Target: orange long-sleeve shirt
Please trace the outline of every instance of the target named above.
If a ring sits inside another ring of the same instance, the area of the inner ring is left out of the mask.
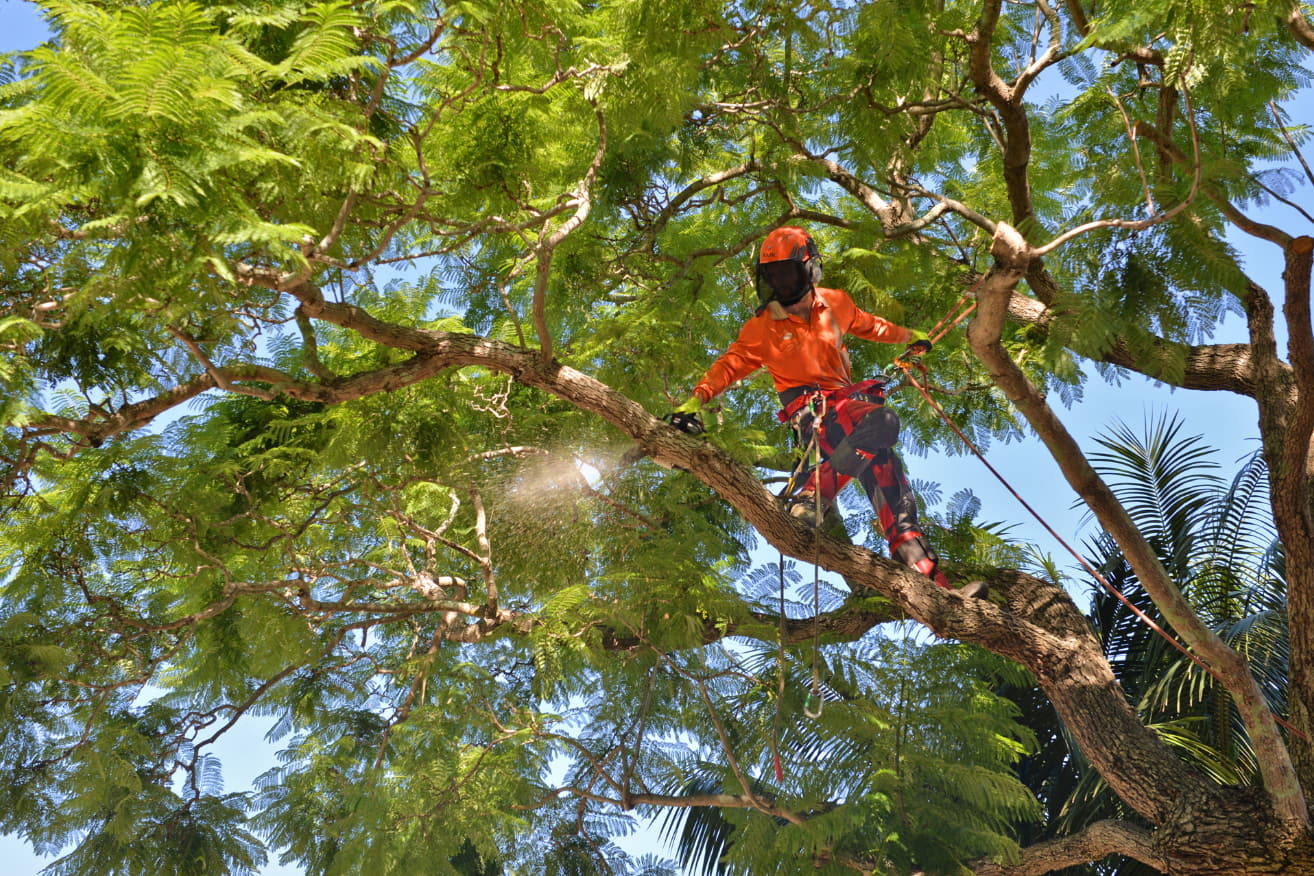
[[[835,389],[851,383],[849,356],[843,337],[850,334],[871,341],[893,343],[910,343],[910,331],[860,309],[844,291],[816,287],[810,320],[791,315],[784,319],[774,319],[767,310],[745,322],[736,340],[712,365],[693,391],[704,403],[761,367],[766,367],[773,379],[777,393],[798,386],[816,386],[823,389]]]

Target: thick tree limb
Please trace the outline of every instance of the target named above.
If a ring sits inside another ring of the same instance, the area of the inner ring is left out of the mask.
[[[1012,285],[989,279],[979,287],[977,315],[967,333],[973,350],[1049,449],[1069,483],[1123,551],[1145,589],[1187,644],[1218,672],[1238,708],[1255,746],[1265,785],[1282,819],[1296,825],[1309,825],[1305,799],[1289,755],[1265,699],[1243,659],[1206,626],[1191,608],[1121,504],[1090,466],[1077,443],[1040,394],[1002,348],[1000,339]],[[997,262],[993,275],[1021,277],[1034,251],[1016,232],[1001,224],[993,249]],[[1098,762],[1108,752],[1090,757],[1120,795],[1135,795],[1135,788],[1119,788],[1111,763]],[[1152,813],[1137,809],[1141,814],[1156,820]]]
[[[515,376],[520,383],[551,393],[614,424],[656,460],[688,470],[730,502],[773,545],[788,555],[810,562],[815,555],[822,566],[890,598],[900,609],[941,635],[976,642],[1029,668],[1095,765],[1127,804],[1155,824],[1170,823],[1187,802],[1208,806],[1216,792],[1205,779],[1182,763],[1140,722],[1118,686],[1082,613],[1060,589],[1023,575],[1003,573],[994,581],[1006,602],[1005,608],[938,589],[922,576],[864,549],[825,538],[816,546],[813,532],[783,513],[754,472],[708,442],[671,429],[633,401],[583,373],[528,350],[468,334],[453,334],[388,323],[355,306],[325,301],[315,288],[302,284],[294,290],[309,316],[337,324],[376,342],[416,353],[404,371],[392,371],[385,386],[377,378],[328,384],[292,383],[279,388],[293,397],[335,401],[410,384],[443,369],[477,365]],[[993,326],[996,346],[1004,312],[1025,269],[1028,247],[1010,228],[1001,225],[998,266],[980,287],[980,298],[989,313],[977,323]],[[1036,402],[1024,392],[1010,392],[1027,406]],[[480,624],[471,624],[470,636],[484,634]],[[1010,390],[1012,380],[1001,371],[1001,385]],[[1258,831],[1255,842],[1268,842],[1269,836]],[[1197,830],[1191,841],[1202,842]]]
[[[995,109],[1004,125],[1005,137],[1001,158],[1005,183],[1014,223],[1020,228],[1029,231],[1034,221],[1035,213],[1029,185],[1028,166],[1031,153],[1031,137],[1028,117],[1022,99],[1028,79],[1023,78],[1018,87],[1010,87],[994,69],[992,56],[995,31],[1000,19],[1002,0],[984,0],[981,14],[972,32],[966,36],[969,47],[969,70],[975,90],[988,100]]]
[[[1136,810],[1157,821],[1170,817],[1180,788],[1197,787],[1199,794],[1207,794],[1207,783],[1184,766],[1141,723],[1127,703],[1081,613],[1060,590],[1037,602],[1023,599],[1012,612],[938,589],[922,576],[865,549],[823,538],[815,554],[821,566],[884,595],[941,635],[977,642],[1030,668],[1060,712],[1095,755],[1094,760],[1111,778],[1111,783]],[[688,470],[726,499],[778,550],[810,563],[814,556],[814,533],[783,512],[752,471],[706,441],[685,435],[651,416],[642,407],[581,372],[556,362],[543,362],[537,354],[483,338],[388,325],[355,307],[316,300],[299,288],[308,312],[390,345],[420,351],[430,367],[479,365],[515,375],[518,381],[560,397],[611,422],[636,440],[643,451],[662,463]],[[1004,270],[987,282],[1006,300],[1022,273]],[[1035,593],[1035,580],[1022,575],[1002,586],[1021,595]],[[1146,775],[1162,776],[1161,781],[1146,784]],[[1115,751],[1108,740],[1120,740]]]
[[[81,420],[51,415],[39,416],[26,425],[26,430],[39,435],[60,433],[80,435],[94,446],[123,433],[146,425],[162,414],[208,390],[216,388],[217,384],[210,374],[201,374],[152,398],[124,405],[115,411],[91,415]]]
[[[1134,356],[1124,341],[1118,340],[1097,359],[1102,362],[1120,367],[1181,388],[1206,391],[1223,390],[1252,398],[1259,391],[1254,376],[1250,344],[1187,345],[1158,338],[1153,344],[1160,352],[1144,357]],[[1041,301],[1015,292],[1008,301],[1008,317],[1046,330],[1058,316]],[[1172,363],[1171,367],[1165,367],[1159,363]]]
[[[1021,860],[1017,864],[1005,865],[991,862],[975,864],[972,869],[976,876],[1042,876],[1050,872],[1099,860],[1111,854],[1123,854],[1163,872],[1168,872],[1168,863],[1155,851],[1151,832],[1142,827],[1125,822],[1105,820],[1097,822],[1076,835],[1038,843],[1023,849]]]
[[[1285,251],[1285,300],[1283,310],[1288,332],[1288,353],[1297,396],[1285,411],[1273,415],[1285,419],[1281,431],[1264,433],[1275,437],[1265,451],[1270,463],[1270,488],[1277,526],[1286,552],[1291,656],[1290,709],[1293,722],[1314,737],[1314,521],[1311,509],[1311,483],[1308,472],[1314,426],[1314,325],[1311,320],[1311,270],[1314,259],[1314,237],[1297,237]],[[1292,740],[1301,778],[1314,788],[1314,746],[1309,738]],[[1273,401],[1280,405],[1282,395]]]
[[[1309,50],[1314,51],[1314,26],[1303,16],[1301,4],[1297,1],[1284,21],[1288,30],[1299,43]]]

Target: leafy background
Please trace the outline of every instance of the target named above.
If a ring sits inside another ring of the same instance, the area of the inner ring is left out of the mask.
[[[983,501],[983,519],[1017,523],[1016,533],[1054,555],[1061,566],[1072,566],[1060,549],[973,457],[943,453],[927,456],[913,453],[907,457],[911,475],[921,483],[939,485],[923,491],[944,500],[963,487],[971,490]],[[1030,440],[989,447],[989,458],[1071,545],[1081,544],[1085,521],[1081,512],[1074,509],[1066,488],[1054,489],[1062,482],[1049,457]],[[1209,443],[1221,450],[1218,458],[1226,463],[1249,454],[1256,448],[1251,404],[1226,394],[1179,391],[1170,398],[1185,424],[1185,433],[1206,435]],[[1162,399],[1143,378],[1132,377],[1115,387],[1093,380],[1066,416],[1067,424],[1089,450],[1094,448],[1089,437],[1118,418],[1134,426],[1157,415]],[[213,752],[223,763],[223,783],[228,791],[243,790],[272,764],[272,749],[263,742],[264,728],[256,720],[246,719]],[[5,0],[0,31],[0,51],[28,49],[40,41],[46,30],[31,5],[21,0]],[[1260,283],[1271,288],[1280,288],[1279,265],[1259,252],[1251,239],[1238,235],[1230,242],[1244,254],[1247,268]],[[8,837],[0,838],[0,855],[5,862],[5,872],[21,876],[34,872],[45,863],[24,844]],[[622,843],[636,853],[656,849],[657,827]],[[1296,123],[1314,124],[1314,96],[1297,105]],[[1237,325],[1224,322],[1214,342],[1243,341]],[[276,875],[301,872],[272,862],[260,872]],[[1074,595],[1084,601],[1083,585],[1076,584]],[[761,554],[759,561],[768,562],[774,558]],[[478,155],[469,156],[471,164],[478,164]]]

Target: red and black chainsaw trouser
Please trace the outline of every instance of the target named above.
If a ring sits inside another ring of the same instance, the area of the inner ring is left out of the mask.
[[[857,391],[853,387],[825,393],[824,402],[811,392],[812,402],[799,405],[800,395],[796,392],[781,395],[787,409],[797,408],[789,419],[803,447],[810,448],[814,426],[820,411],[824,425],[818,436],[821,464],[809,476],[801,490],[813,494],[819,487],[823,502],[829,507],[842,487],[855,477],[867,494],[889,546],[891,557],[926,575],[942,588],[950,586],[938,567],[938,557],[920,530],[915,496],[909,484],[900,457],[893,449],[901,427],[896,413],[885,407],[881,391]]]

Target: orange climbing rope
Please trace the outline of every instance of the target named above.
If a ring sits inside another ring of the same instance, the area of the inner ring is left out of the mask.
[[[978,306],[973,294],[979,283],[971,289],[963,294],[958,301],[940,321],[928,333],[930,342],[936,343],[971,313]],[[964,303],[970,301],[967,307],[963,307]]]

